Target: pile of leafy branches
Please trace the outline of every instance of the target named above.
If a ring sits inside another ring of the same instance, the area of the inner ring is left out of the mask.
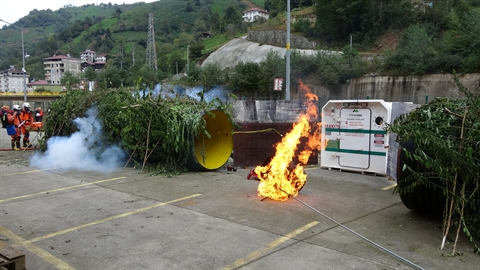
[[[419,172],[405,164],[403,170],[409,170],[412,174],[405,179],[407,184],[397,186],[396,191],[401,194],[408,194],[412,192],[419,186],[424,186],[433,189],[441,189],[446,198],[443,219],[443,237],[441,247],[443,248],[451,229],[456,227],[456,235],[452,255],[456,255],[456,245],[461,229],[469,237],[474,246],[475,253],[480,254],[480,249],[475,240],[480,237],[480,120],[480,96],[473,94],[456,80],[461,92],[466,95],[466,99],[456,99],[438,98],[430,103],[422,106],[407,115],[399,118],[389,127],[391,131],[398,134],[400,144],[410,141],[415,142],[415,152],[407,153],[407,157],[420,163],[425,171]]]
[[[132,161],[143,170],[147,168],[156,171],[172,173],[183,170],[188,157],[192,153],[194,140],[198,135],[210,137],[205,128],[206,123],[202,116],[209,113],[215,109],[223,110],[231,118],[230,108],[217,99],[208,102],[198,101],[189,97],[162,98],[139,92],[133,93],[126,89],[107,89],[90,92],[81,90],[71,90],[63,97],[55,101],[51,106],[51,111],[45,121],[45,136],[41,139],[42,150],[47,149],[46,141],[53,136],[69,136],[78,130],[72,121],[78,117],[82,117],[89,108],[95,106],[105,137],[99,138],[103,143],[120,145],[130,157],[125,165]]]

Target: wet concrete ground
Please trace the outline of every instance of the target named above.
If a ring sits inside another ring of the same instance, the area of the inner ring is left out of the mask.
[[[291,198],[284,203],[261,198],[256,195],[257,181],[246,179],[250,168],[240,168],[235,172],[222,169],[210,172],[191,172],[171,177],[148,175],[132,168],[120,168],[115,172],[106,174],[93,172],[66,171],[61,168],[38,169],[29,167],[29,159],[33,151],[0,151],[0,240],[25,253],[28,269],[417,269],[476,269],[480,263],[480,256],[472,254],[473,247],[464,236],[457,246],[459,256],[449,256],[453,245],[449,242],[444,250],[439,250],[442,232],[441,221],[420,216],[407,209],[393,192],[394,183],[385,177],[327,170],[316,167],[307,168],[308,180],[297,198],[315,209],[314,210]],[[4,129],[0,129],[0,146],[7,149],[11,142]],[[364,239],[328,219],[323,214],[370,241]]]

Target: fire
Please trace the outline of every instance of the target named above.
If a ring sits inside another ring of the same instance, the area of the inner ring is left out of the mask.
[[[318,97],[312,93],[307,86],[300,82],[300,91],[305,94],[307,108],[306,112],[302,113],[294,124],[292,130],[283,137],[282,141],[276,145],[276,153],[270,162],[265,166],[257,166],[254,170],[260,182],[258,189],[258,196],[265,197],[275,200],[284,201],[288,199],[289,194],[296,197],[308,178],[303,169],[314,150],[320,150],[326,146],[321,146],[321,123],[316,122],[318,118],[316,102],[318,101]],[[301,142],[305,142],[305,148],[298,154],[297,148]]]

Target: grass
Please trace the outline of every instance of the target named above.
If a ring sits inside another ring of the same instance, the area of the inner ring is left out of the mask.
[[[68,7],[63,9],[72,15],[69,21],[72,23],[78,20],[83,21],[87,17],[93,18],[98,17],[103,17],[107,18],[113,16],[117,9],[120,9],[123,13],[129,10],[138,7],[144,4],[136,3],[134,4],[123,4],[107,6],[94,6],[94,5],[75,7]]]
[[[265,0],[250,0],[250,2],[251,2],[257,6],[263,8],[264,8],[265,4]]]
[[[212,5],[211,6],[212,13],[215,12],[216,12],[221,15],[223,15],[229,4],[229,1],[223,0],[214,0]]]
[[[148,13],[154,13],[156,35],[161,34],[162,26],[165,20],[169,20],[173,24],[179,21],[182,22],[182,28],[178,31],[171,30],[175,33],[174,36],[178,36],[182,29],[185,33],[194,23],[197,17],[192,15],[199,15],[198,11],[202,6],[192,6],[194,12],[192,13],[185,11],[186,3],[175,0],[163,0],[163,1],[140,5],[122,13],[120,16],[107,18],[96,24],[90,27],[89,32],[95,31],[98,29],[105,29],[109,28],[112,33],[112,38],[114,41],[121,36],[125,38],[125,49],[130,50],[133,44],[137,43],[138,41],[147,39],[147,31],[117,31],[117,26],[124,23],[126,30],[137,24],[148,24]],[[210,52],[214,50],[228,41],[223,34],[206,40],[205,51]],[[223,0],[214,0],[211,7],[213,12],[218,12],[223,15],[230,2]],[[84,43],[85,45],[88,33],[84,32],[72,41],[73,47],[82,49],[86,49]],[[144,52],[145,48],[137,44],[135,46],[136,53]],[[113,54],[118,52],[118,44],[109,52]],[[92,7],[84,9],[83,14],[92,14],[86,12]],[[114,13],[115,8],[109,15],[109,16]],[[258,1],[255,2],[264,2],[264,0]],[[173,43],[173,40],[167,42]],[[69,46],[65,44],[65,48]]]
[[[204,54],[208,54],[216,50],[231,40],[227,39],[225,35],[221,34],[204,40],[203,42],[204,46],[204,50],[201,52]],[[236,38],[246,35],[246,33],[237,33],[235,37]]]

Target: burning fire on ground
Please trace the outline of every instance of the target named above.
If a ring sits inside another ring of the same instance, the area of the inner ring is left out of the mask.
[[[307,177],[304,171],[304,167],[314,150],[320,150],[326,146],[321,144],[321,123],[317,121],[318,117],[316,104],[318,98],[307,86],[300,82],[299,88],[306,98],[306,102],[307,107],[306,112],[302,113],[294,124],[292,130],[283,137],[282,141],[276,145],[276,152],[270,162],[265,166],[257,166],[254,171],[260,181],[258,188],[258,196],[264,197],[280,201],[286,201],[290,196],[297,196],[299,191],[304,187]],[[297,150],[298,146],[304,141],[305,148],[299,152]]]

